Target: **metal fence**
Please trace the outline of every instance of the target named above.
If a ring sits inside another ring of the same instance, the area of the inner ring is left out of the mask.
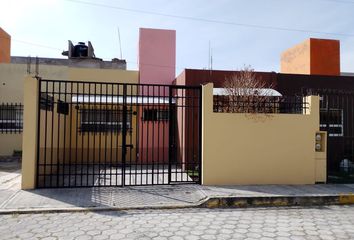
[[[154,85],[107,83],[101,82],[57,81],[39,79],[39,100],[38,131],[37,187],[78,187],[101,186],[128,186],[182,183],[200,183],[201,175],[201,134],[200,130],[201,114],[201,87]]]
[[[327,142],[327,170],[328,182],[339,183],[354,183],[354,91],[330,89],[305,89],[305,94],[320,95],[320,129],[327,132],[328,137]]]
[[[23,127],[23,105],[20,103],[1,103],[0,106],[0,133],[22,133]]]
[[[283,97],[260,96],[236,96],[214,95],[213,108],[214,112],[227,113],[250,113],[281,114],[285,113],[288,114],[306,114],[308,110],[309,104],[305,101],[303,97],[291,96],[292,97],[281,96]]]

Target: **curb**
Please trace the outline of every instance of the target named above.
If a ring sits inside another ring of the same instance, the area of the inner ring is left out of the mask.
[[[203,199],[196,203],[186,205],[160,206],[148,206],[126,207],[79,207],[57,208],[42,208],[20,209],[4,209],[0,210],[0,215],[17,214],[32,214],[55,213],[80,212],[91,212],[114,211],[143,210],[166,210],[177,209],[200,208],[208,208],[212,209],[221,208],[240,208],[263,207],[280,207],[303,206],[314,206],[337,205],[349,205],[354,204],[354,193],[352,194],[331,195],[309,196],[280,196],[258,197],[212,197]]]
[[[309,196],[281,196],[259,197],[214,197],[210,198],[200,206],[207,208],[235,208],[258,207],[273,207],[296,206],[309,206],[332,205],[347,205],[354,204],[354,194],[345,194],[341,195],[331,195]]]

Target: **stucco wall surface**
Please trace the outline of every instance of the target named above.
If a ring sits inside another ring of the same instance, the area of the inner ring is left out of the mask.
[[[206,185],[228,185],[251,184],[313,184],[319,180],[316,176],[323,177],[326,172],[325,166],[316,166],[315,137],[316,133],[319,129],[319,98],[314,96],[309,97],[310,113],[306,114],[277,114],[271,115],[255,114],[213,113],[213,105],[212,84],[203,86],[202,166],[202,183]]]

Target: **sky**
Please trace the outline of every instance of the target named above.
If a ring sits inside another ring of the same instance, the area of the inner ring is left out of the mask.
[[[96,56],[105,60],[120,58],[118,27],[120,32],[122,55],[127,61],[128,69],[137,70],[137,64],[138,32],[140,27],[168,29],[176,29],[177,37],[177,62],[176,70],[177,74],[186,68],[194,68],[199,69],[208,68],[209,62],[209,42],[212,49],[213,63],[213,69],[228,70],[237,70],[248,64],[258,71],[280,71],[280,56],[281,52],[310,37],[336,39],[341,40],[341,72],[354,72],[354,0],[148,0],[8,0],[0,0],[0,26],[12,36],[12,42],[11,55],[16,56],[30,56],[64,58],[61,54],[62,50],[67,50],[67,39],[74,42],[90,40],[94,47]]]

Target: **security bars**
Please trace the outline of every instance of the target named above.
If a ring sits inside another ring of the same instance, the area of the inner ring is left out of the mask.
[[[0,133],[22,133],[23,127],[23,105],[19,103],[3,103],[1,104],[0,105]]]

